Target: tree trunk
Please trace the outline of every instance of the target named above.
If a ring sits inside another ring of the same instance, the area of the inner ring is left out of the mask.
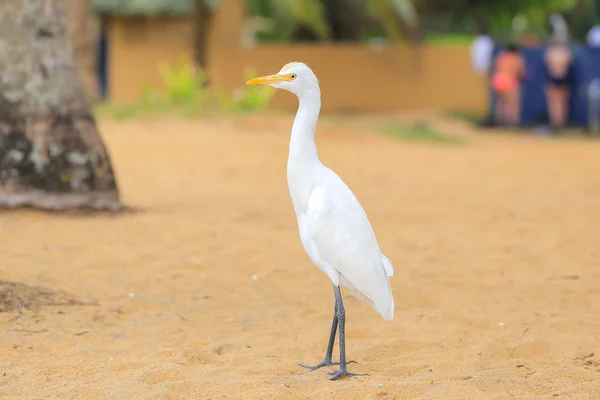
[[[116,183],[109,156],[100,137],[74,61],[68,34],[66,11],[52,0],[0,0],[0,207],[32,206],[44,209],[61,210],[80,207],[115,210],[122,208]]]
[[[207,7],[204,0],[194,0],[193,5],[194,31],[194,57],[197,66],[203,69],[207,68],[207,60],[209,37],[208,37],[210,30],[212,19],[212,10]]]
[[[322,1],[334,41],[351,41],[355,42],[360,40],[367,18],[364,7],[359,0],[327,0]]]
[[[292,37],[294,42],[309,43],[316,43],[320,41],[320,37],[308,26],[304,23],[296,23],[294,28],[292,32]]]
[[[73,55],[75,64],[79,72],[85,94],[90,102],[93,103],[99,100],[99,90],[96,69],[96,43],[100,35],[100,22],[98,17],[91,11],[90,4],[90,0],[58,0],[57,5],[65,4],[67,10],[71,45],[73,49]]]

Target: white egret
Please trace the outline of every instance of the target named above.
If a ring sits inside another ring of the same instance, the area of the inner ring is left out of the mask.
[[[332,327],[324,361],[315,366],[300,365],[313,371],[325,366],[339,365],[339,370],[330,373],[333,380],[346,376],[367,375],[350,373],[347,369],[347,364],[356,361],[347,361],[345,349],[345,312],[339,286],[344,286],[359,298],[367,302],[386,320],[392,320],[394,315],[394,301],[388,277],[393,275],[392,263],[381,251],[368,218],[354,194],[336,173],[321,163],[318,157],[314,136],[321,105],[321,95],[318,78],[305,63],[293,62],[285,65],[277,74],[251,79],[246,83],[250,85],[265,84],[291,92],[298,97],[299,105],[292,129],[287,167],[288,186],[298,223],[301,241],[306,252],[313,263],[332,280],[335,297],[335,307]],[[340,362],[332,362],[332,353],[338,324],[339,330]]]

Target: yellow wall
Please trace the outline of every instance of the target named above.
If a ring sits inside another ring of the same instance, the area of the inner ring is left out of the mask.
[[[414,54],[407,48],[396,46],[375,50],[363,45],[283,45],[243,48],[236,39],[238,31],[216,18],[211,38],[208,59],[208,71],[212,88],[218,91],[244,86],[244,67],[253,66],[259,75],[277,72],[286,62],[303,61],[310,65],[319,77],[323,92],[323,111],[378,111],[400,109],[462,110],[483,111],[487,105],[486,81],[472,71],[468,47],[446,47],[429,45],[423,48],[417,73]],[[109,91],[111,100],[117,102],[133,101],[139,98],[146,86],[161,87],[157,66],[162,61],[173,63],[192,60],[192,21],[186,17],[152,17],[141,19],[112,19],[110,26]],[[278,92],[271,106],[293,110],[297,101],[291,96]]]
[[[423,49],[419,66],[415,65],[415,57],[409,49],[396,46],[377,51],[364,46],[338,45],[296,46],[263,46],[251,49],[221,49],[209,58],[211,82],[218,89],[231,89],[244,84],[243,70],[247,66],[253,66],[259,75],[276,73],[285,63],[292,61],[305,61],[318,75],[323,93],[322,102],[324,111],[376,111],[400,109],[465,110],[484,111],[487,103],[486,82],[471,70],[468,48],[430,46]],[[296,99],[283,93],[278,93],[272,104],[278,108],[293,109],[296,105]]]
[[[161,84],[161,79],[158,70],[158,65],[162,62],[174,64],[182,61],[190,63],[193,57],[192,44],[193,26],[190,18],[182,17],[139,17],[137,18],[111,18],[108,25],[108,62],[109,94],[110,100],[118,103],[131,102],[139,99],[145,88],[149,86],[159,88]]]

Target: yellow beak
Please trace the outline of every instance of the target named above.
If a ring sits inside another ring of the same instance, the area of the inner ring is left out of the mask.
[[[249,85],[270,84],[276,83],[280,83],[286,81],[286,76],[275,74],[276,75],[272,75],[254,78],[246,82],[248,86]]]

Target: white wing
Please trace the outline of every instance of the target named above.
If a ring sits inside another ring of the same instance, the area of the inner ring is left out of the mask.
[[[325,178],[312,190],[306,214],[307,231],[311,239],[312,250],[316,253],[317,262],[326,264],[319,267],[324,270],[332,268],[339,273],[339,282],[358,297],[369,302],[384,319],[391,320],[394,314],[394,301],[388,277],[393,275],[392,263],[381,252],[371,225],[362,207],[352,192],[336,173],[325,168]]]

